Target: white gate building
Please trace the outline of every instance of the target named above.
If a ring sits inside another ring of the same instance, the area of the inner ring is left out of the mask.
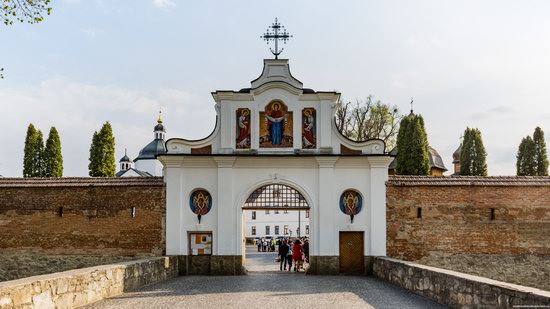
[[[331,91],[315,91],[303,87],[302,83],[291,75],[288,60],[280,59],[265,60],[261,76],[251,82],[251,86],[237,91],[218,90],[212,93],[217,114],[216,128],[209,136],[201,140],[169,139],[166,143],[167,152],[156,157],[164,164],[166,187],[166,254],[179,255],[186,266],[186,273],[241,274],[243,270],[245,229],[243,209],[262,211],[269,209],[300,209],[309,211],[309,226],[311,273],[365,272],[369,257],[386,255],[386,208],[385,183],[391,158],[386,152],[384,143],[380,140],[354,142],[341,135],[336,128],[334,116],[339,93]],[[280,193],[271,192],[272,201],[261,204],[255,202],[261,192],[270,185],[281,185],[299,193],[304,202],[289,206]]]

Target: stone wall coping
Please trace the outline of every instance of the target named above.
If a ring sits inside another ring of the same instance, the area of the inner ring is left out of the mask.
[[[163,177],[60,177],[58,178],[0,178],[0,188],[21,187],[101,187],[124,186],[164,186],[164,181]]]
[[[488,278],[463,273],[436,267],[428,266],[412,262],[406,261],[401,260],[388,257],[375,257],[378,259],[385,260],[389,261],[393,263],[402,264],[411,267],[428,270],[433,272],[442,273],[446,275],[490,285],[497,286],[497,287],[515,291],[537,295],[543,297],[550,298],[550,291],[546,291],[539,289],[495,280]]]
[[[550,176],[469,176],[414,176],[394,175],[389,177],[387,184],[393,186],[550,186]]]
[[[28,277],[7,281],[0,282],[0,289],[5,288],[12,287],[20,285],[24,285],[40,281],[60,279],[74,276],[83,275],[90,272],[106,270],[113,269],[124,269],[131,265],[160,260],[160,259],[164,259],[167,257],[155,257],[145,258],[108,264],[101,265],[58,272]]]

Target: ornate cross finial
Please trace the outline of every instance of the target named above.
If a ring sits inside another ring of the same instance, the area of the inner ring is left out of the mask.
[[[157,123],[160,123],[158,124],[162,123],[162,112],[159,108],[159,115],[157,121]]]
[[[292,37],[280,23],[279,23],[277,18],[275,18],[275,22],[267,28],[272,28],[274,32],[270,32],[270,29],[267,29],[265,33],[260,37],[263,39],[269,44],[269,41],[275,41],[275,51],[271,47],[270,50],[275,56],[275,59],[278,59],[278,55],[280,55],[284,49],[282,47],[279,51],[278,42],[280,39],[284,44]]]
[[[414,100],[412,96],[411,99],[411,103],[410,101],[411,109],[410,113],[413,114],[413,104]]]

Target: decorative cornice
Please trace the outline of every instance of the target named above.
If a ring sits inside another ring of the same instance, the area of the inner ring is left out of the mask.
[[[322,168],[333,168],[336,162],[338,161],[339,157],[315,157],[319,167]]]
[[[382,168],[387,169],[390,163],[393,159],[393,157],[389,156],[381,156],[371,157],[367,157],[367,159],[371,168]]]
[[[219,168],[229,168],[233,167],[236,157],[232,156],[225,156],[221,157],[213,157],[214,160]]]

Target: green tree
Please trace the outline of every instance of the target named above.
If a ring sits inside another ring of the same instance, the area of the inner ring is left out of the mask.
[[[32,24],[43,21],[45,15],[50,15],[52,9],[49,5],[52,0],[2,0],[0,4],[0,17],[5,25],[12,25],[14,21],[24,22]]]
[[[89,175],[93,177],[111,177],[115,175],[116,169],[116,164],[114,156],[115,139],[112,134],[112,128],[109,122],[106,122],[99,132],[94,132],[90,149],[90,155],[88,169],[89,167]]]
[[[535,157],[535,144],[533,140],[530,136],[526,136],[528,137],[523,138],[518,148],[516,167],[518,177],[519,176],[532,176],[536,175],[536,169],[537,165]]]
[[[101,152],[99,142],[99,136],[96,130],[93,135],[92,142],[90,148],[89,166],[88,164],[89,172],[89,176],[95,177],[99,177],[100,175],[101,156]]]
[[[35,176],[35,169],[36,171],[35,164],[36,153],[37,139],[37,132],[32,122],[28,127],[26,135],[24,150],[23,169],[23,177],[31,177]]]
[[[55,127],[51,127],[46,144],[44,155],[45,167],[45,177],[62,177],[63,173],[63,161],[61,149],[61,145],[60,138],[58,132]]]
[[[395,147],[396,138],[401,117],[398,108],[384,103],[379,100],[375,101],[372,95],[365,100],[356,100],[356,104],[339,102],[336,111],[335,118],[337,129],[345,136],[356,141],[363,141],[371,139],[380,139],[384,141],[388,149]]]
[[[52,0],[0,0],[0,20],[6,25],[12,25],[14,21],[25,22],[32,24],[37,23],[43,20],[45,15],[50,15],[52,9],[49,5]],[[0,79],[4,78],[3,72],[5,68],[0,68]]]
[[[536,175],[541,176],[548,176],[548,166],[549,164],[547,154],[546,145],[544,137],[544,132],[540,127],[536,127],[533,137],[536,166]]]
[[[44,146],[43,135],[40,129],[37,132],[36,144],[35,153],[35,166],[34,177],[44,177],[45,175],[45,169],[44,150]]]
[[[396,169],[396,173],[400,175],[429,175],[430,171],[429,152],[429,146],[425,130],[424,121],[422,116],[411,113],[401,120],[400,126],[397,138],[397,148]]]
[[[103,177],[114,177],[116,172],[115,149],[115,140],[112,132],[112,128],[109,122],[106,122],[101,129],[99,133],[99,142],[101,146],[101,150],[102,158],[100,170]]]
[[[461,170],[459,174],[469,176],[487,176],[487,167],[486,158],[487,154],[484,147],[480,130],[476,128],[469,128],[467,127],[464,133],[464,138],[462,144],[462,148],[460,158]]]

